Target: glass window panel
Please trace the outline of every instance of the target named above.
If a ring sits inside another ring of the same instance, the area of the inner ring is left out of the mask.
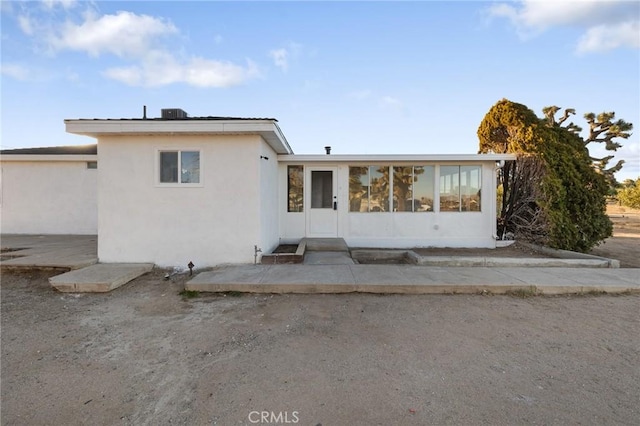
[[[481,166],[460,166],[460,177],[461,211],[481,211]]]
[[[160,152],[160,183],[178,183],[178,152]]]
[[[288,166],[288,212],[303,212],[304,180],[304,168],[300,165],[295,165],[293,166]]]
[[[181,183],[200,183],[200,153],[197,151],[181,151]]]
[[[367,212],[369,209],[369,180],[368,167],[349,167],[349,212]]]
[[[460,166],[440,166],[440,211],[460,211]]]
[[[414,169],[413,200],[414,211],[419,212],[426,212],[433,211],[434,188],[435,168],[434,166],[416,166]]]
[[[374,212],[385,212],[389,211],[389,166],[370,166],[369,170],[370,182],[370,196],[369,211]]]
[[[312,186],[311,191],[311,208],[333,208],[333,171],[311,171],[311,182]]]
[[[393,188],[393,195],[394,211],[399,212],[413,212],[413,185],[414,181],[413,168],[412,166],[398,167],[393,166],[394,183]]]

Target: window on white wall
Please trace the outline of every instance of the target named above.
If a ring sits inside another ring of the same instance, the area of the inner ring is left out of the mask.
[[[440,166],[440,211],[447,212],[481,211],[481,166]]]
[[[389,172],[390,168],[387,166],[369,166],[369,172],[370,182],[369,189],[370,193],[369,202],[369,211],[374,212],[389,212],[389,193],[390,189],[389,178]]]
[[[288,212],[303,212],[304,198],[304,167],[301,165],[291,165],[287,167],[288,175]]]
[[[416,166],[411,165],[405,166],[353,166],[349,167],[349,212],[426,212],[433,211],[435,167],[426,165]],[[393,199],[393,210],[390,210],[390,199]]]
[[[461,180],[460,185],[461,204],[461,211],[481,211],[481,166],[460,166],[460,176]]]
[[[394,212],[426,212],[433,211],[434,185],[434,166],[393,166],[393,186]]]
[[[174,151],[164,150],[159,152],[159,180],[161,184],[200,184],[200,151]]]
[[[349,168],[349,196],[350,212],[389,212],[390,189],[389,176],[390,166],[361,166],[355,167],[353,166]]]
[[[369,212],[369,168],[365,166],[353,167],[349,167],[349,212]]]

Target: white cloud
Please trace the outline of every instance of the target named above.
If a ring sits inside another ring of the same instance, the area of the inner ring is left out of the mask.
[[[299,56],[302,49],[302,45],[294,42],[290,42],[284,47],[274,49],[269,52],[269,56],[273,59],[274,65],[281,69],[283,72],[287,72],[289,68],[291,60],[296,58]]]
[[[31,75],[30,71],[25,67],[21,65],[17,64],[2,64],[0,69],[0,73],[7,76],[18,80],[25,81],[30,79]]]
[[[624,159],[625,163],[620,171],[616,173],[616,179],[621,182],[625,179],[636,179],[640,178],[640,142],[630,142],[623,142],[623,147],[618,150],[614,159],[609,163],[613,165],[620,159]]]
[[[160,51],[153,51],[139,65],[111,68],[104,72],[105,76],[131,86],[138,86],[153,87],[179,83],[184,83],[198,87],[212,87],[219,88],[235,86],[242,84],[249,80],[260,76],[260,72],[254,63],[248,60],[246,67],[226,61],[211,60],[198,57],[193,57],[183,63],[179,61],[169,53]]]
[[[618,1],[614,0],[602,1],[569,1],[565,0],[555,1],[524,0],[514,3],[497,3],[488,8],[489,17],[506,18],[514,25],[519,35],[525,40],[554,27],[572,27],[580,29],[585,32],[576,46],[576,50],[580,53],[605,51],[621,47],[639,48],[640,35],[638,27],[640,20],[640,3],[633,1]]]
[[[32,22],[29,16],[23,15],[22,15],[18,17],[18,24],[21,30],[27,35],[33,35],[34,30],[33,27]]]
[[[273,60],[275,65],[279,68],[285,73],[288,69],[288,52],[284,47],[279,49],[269,51],[269,55]]]
[[[177,33],[177,29],[171,22],[146,15],[138,15],[125,11],[121,11],[114,15],[104,15],[97,18],[94,13],[86,13],[85,21],[80,24],[69,22],[63,25],[58,34],[54,35],[49,41],[51,46],[55,50],[73,50],[86,52],[92,56],[98,56],[102,53],[108,52],[121,57],[144,55],[156,38],[162,36]]]
[[[244,64],[206,58],[186,53],[180,47],[170,50],[166,47],[160,45],[160,38],[181,34],[171,21],[162,18],[125,11],[109,14],[99,15],[95,8],[89,7],[83,14],[78,11],[65,11],[66,21],[60,22],[50,19],[57,12],[49,10],[31,19],[27,13],[17,19],[22,31],[48,46],[48,53],[53,54],[64,51],[74,51],[83,52],[93,57],[104,55],[112,55],[127,61],[121,66],[113,66],[101,72],[104,77],[132,86],[155,87],[178,83],[199,87],[229,87],[245,83],[251,79],[260,77],[260,72],[256,64],[249,60]],[[72,1],[53,1],[45,4],[44,9],[52,9],[58,6],[69,9],[76,4]],[[17,78],[22,75],[18,68],[9,68],[4,72]],[[215,43],[222,43],[222,36],[216,35],[212,38]],[[72,80],[77,80],[81,77],[76,74],[66,76]]]
[[[640,48],[640,22],[626,22],[615,25],[601,25],[587,29],[587,31],[580,39],[577,46],[577,53],[601,52],[615,49],[623,46],[627,46],[635,48]]]
[[[42,0],[42,2],[46,8],[51,9],[56,8],[54,7],[60,6],[65,9],[69,9],[73,7],[77,4],[77,0]]]
[[[194,86],[205,87],[228,87],[241,84],[248,80],[259,76],[260,74],[256,65],[249,60],[246,67],[240,66],[227,61],[221,61],[209,60],[201,58],[193,58],[183,68],[186,83]]]

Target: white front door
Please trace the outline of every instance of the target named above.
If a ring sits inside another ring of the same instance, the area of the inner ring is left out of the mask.
[[[337,203],[337,167],[308,167],[306,181],[309,186],[305,192],[307,195],[306,205],[307,217],[307,237],[337,237],[338,224]]]

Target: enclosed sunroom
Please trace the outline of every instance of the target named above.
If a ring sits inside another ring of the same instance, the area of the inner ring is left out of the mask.
[[[502,162],[513,158],[509,155],[373,155],[366,156],[345,155],[279,155],[280,231],[282,242],[292,242],[303,237],[342,237],[350,247],[496,247],[496,173]]]

